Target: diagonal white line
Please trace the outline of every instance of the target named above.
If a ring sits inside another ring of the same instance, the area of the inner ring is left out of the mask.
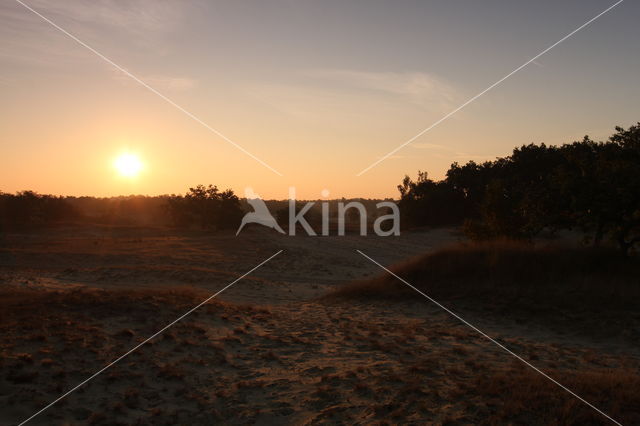
[[[622,426],[619,422],[615,420],[601,410],[596,407],[536,367],[506,347],[455,313],[408,282],[378,262],[361,251],[356,249],[358,253],[390,274],[411,288],[448,313],[453,316],[508,353],[549,380],[587,405],[615,424]]]
[[[155,89],[133,74],[107,57],[73,35],[31,7],[20,0],[14,0],[18,3],[78,43],[141,85],[161,98],[165,101],[179,110],[195,121],[209,130],[270,170],[280,176],[284,176],[280,172],[220,132],[172,100]]]
[[[359,172],[355,176],[360,176],[394,154],[398,151],[411,143],[470,104],[483,95],[491,90],[516,73],[548,52],[552,49],[577,33],[614,8],[625,0],[620,0],[615,3],[571,32],[524,63],[491,85],[456,108],[417,134]]]
[[[250,270],[239,277],[235,280],[188,311],[134,347],[127,352],[108,364],[86,379],[29,417],[20,423],[19,426],[22,426],[82,386],[106,370],[132,353],[142,346],[174,325],[214,298],[221,293],[274,258],[284,251],[280,250]]]

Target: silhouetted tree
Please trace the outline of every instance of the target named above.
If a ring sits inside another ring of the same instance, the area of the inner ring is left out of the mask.
[[[78,220],[81,216],[78,210],[63,197],[39,194],[33,191],[22,191],[15,194],[0,193],[0,228],[6,229],[15,228],[28,228],[38,226],[47,226],[61,222]]]
[[[640,242],[640,123],[626,130],[617,126],[616,133],[606,142],[594,142],[587,136],[581,141],[557,147],[531,144],[514,149],[511,156],[478,164],[472,161],[464,165],[452,164],[443,181],[436,182],[428,179],[426,173],[419,172],[416,183],[407,176],[398,187],[401,196],[400,205],[406,223],[413,225],[426,225],[437,226],[464,222],[467,233],[474,238],[488,238],[503,237],[529,240],[543,230],[580,229],[590,235],[596,246],[608,235],[626,252]]]
[[[455,188],[452,184],[446,181],[436,182],[428,178],[427,172],[419,172],[417,180],[413,181],[409,176],[405,176],[401,185],[397,186],[401,196],[399,203],[399,208],[404,218],[400,223],[406,222],[410,224],[433,226],[443,226],[460,224],[464,217],[465,200],[463,191]]]
[[[189,189],[185,196],[173,195],[169,196],[167,202],[167,208],[174,225],[179,226],[188,226],[196,224],[202,228],[225,229],[232,229],[238,226],[243,214],[238,198],[230,188],[221,193],[215,185],[198,185]]]

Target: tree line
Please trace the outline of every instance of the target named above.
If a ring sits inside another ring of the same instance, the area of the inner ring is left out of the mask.
[[[23,191],[13,194],[0,192],[0,230],[28,229],[53,226],[66,223],[83,223],[130,226],[141,225],[187,227],[195,227],[205,229],[234,229],[239,224],[244,212],[239,199],[230,188],[221,192],[215,185],[199,185],[190,189],[185,195],[166,195],[154,197],[144,196],[128,196],[104,198],[88,197],[68,197],[39,194],[33,191]]]
[[[530,144],[514,149],[512,155],[481,163],[452,164],[443,180],[436,181],[429,178],[426,172],[419,172],[416,181],[406,176],[398,187],[400,194],[399,206],[404,227],[427,226],[462,226],[466,234],[473,239],[490,239],[501,238],[530,240],[543,231],[580,230],[596,246],[607,240],[614,242],[627,253],[640,243],[640,123],[627,129],[616,127],[616,131],[607,141],[595,142],[586,135],[583,140],[558,146]],[[80,222],[123,225],[163,225],[209,229],[236,229],[248,207],[231,189],[221,191],[214,185],[197,185],[183,195],[113,197],[109,198],[52,196],[26,191],[10,194],[0,192],[0,230],[54,225],[63,222]],[[283,222],[288,212],[285,201],[266,201],[275,217]],[[313,222],[317,212],[310,211],[308,219]]]
[[[246,200],[239,198],[232,189],[220,190],[214,185],[199,185],[190,188],[185,194],[153,196],[134,195],[103,198],[84,196],[80,197],[40,194],[33,191],[22,191],[14,194],[0,192],[0,231],[49,227],[70,223],[128,226],[164,226],[213,230],[237,229],[244,214],[251,209]],[[286,228],[289,222],[289,200],[263,200],[280,225]],[[322,221],[321,205],[317,203],[305,213],[305,218],[314,229],[320,229]],[[371,226],[377,215],[387,213],[378,211],[376,204],[381,200],[371,199],[354,199],[364,205]],[[330,221],[333,227],[337,221],[337,204],[341,201],[346,203],[353,200],[344,199],[324,201],[330,204]],[[347,215],[347,225],[356,224],[361,220],[356,210],[348,210]],[[300,211],[305,202],[297,201],[296,212]]]
[[[531,239],[544,230],[555,231],[563,229],[583,231],[593,245],[600,245],[606,238],[613,241],[626,253],[640,242],[640,123],[627,129],[616,127],[616,131],[607,141],[595,142],[586,135],[583,140],[559,146],[530,144],[514,149],[512,155],[483,163],[470,161],[463,165],[453,162],[442,181],[430,180],[426,172],[419,172],[416,181],[407,176],[398,187],[400,194],[399,204],[405,226],[441,226],[462,225],[466,234],[475,239],[507,238],[512,239]]]

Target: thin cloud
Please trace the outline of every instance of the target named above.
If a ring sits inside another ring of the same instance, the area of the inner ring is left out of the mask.
[[[335,70],[308,70],[301,73],[302,80],[295,83],[261,82],[252,82],[244,85],[243,91],[253,98],[282,113],[300,120],[310,120],[314,121],[331,120],[330,116],[360,120],[375,117],[397,120],[398,116],[411,116],[424,118],[425,113],[438,115],[451,109],[461,96],[451,85],[432,75],[418,72],[371,72],[333,69]]]
[[[197,86],[197,82],[193,79],[184,77],[158,76],[150,76],[144,80],[149,84],[155,87],[163,87],[169,90],[174,91],[184,91],[189,90]]]
[[[429,149],[442,150],[446,150],[450,151],[453,150],[449,147],[444,145],[429,143],[423,142],[419,142],[417,143],[413,143],[411,146],[418,149]]]
[[[385,158],[391,160],[396,159],[403,159],[407,156],[396,154]]]
[[[182,22],[184,15],[182,6],[176,2],[149,0],[138,0],[123,2],[112,0],[97,0],[89,2],[77,0],[29,0],[28,5],[49,18],[86,42],[101,48],[111,47],[108,51],[129,49],[133,47],[146,51],[152,50],[155,55],[161,55],[165,50],[166,39],[176,25]],[[43,21],[18,3],[12,2],[0,2],[0,37],[4,41],[0,47],[0,60],[46,66],[72,61],[86,60],[88,55]]]
[[[427,109],[441,111],[449,109],[460,96],[458,92],[451,84],[432,74],[421,72],[377,72],[346,70],[317,70],[309,73],[311,76],[329,81],[346,88],[376,92],[403,102],[407,102]]]
[[[376,113],[383,116],[390,116],[397,114],[397,110],[390,109],[388,105],[382,104],[378,98],[363,98],[347,91],[310,85],[259,83],[250,83],[245,85],[241,89],[244,94],[280,113],[291,117],[298,121],[315,122],[319,124],[330,125],[334,123],[352,120],[358,121],[369,120],[372,115]]]
[[[155,75],[140,76],[141,80],[158,90],[163,91],[187,91],[192,89],[197,86],[197,81],[191,78],[178,76],[174,76],[154,74]],[[138,85],[138,83],[132,81],[130,77],[117,70],[113,70],[114,78],[122,84],[125,85]]]
[[[158,31],[166,29],[181,16],[180,10],[176,2],[156,0],[133,0],[125,2],[113,0],[95,0],[90,2],[79,0],[68,0],[64,1],[52,0],[30,0],[28,5],[41,12],[85,24],[95,24],[115,27],[129,31],[135,31],[141,34],[150,31]]]
[[[481,154],[477,155],[478,154],[472,154],[461,152],[456,152],[451,158],[470,161],[472,160],[485,161],[493,160],[499,156],[496,155],[485,155]]]
[[[449,159],[455,161],[484,161],[496,159],[497,155],[478,154],[473,154],[456,150],[455,148],[443,145],[423,142],[412,144],[412,148],[435,151],[435,152],[428,154],[433,157]]]

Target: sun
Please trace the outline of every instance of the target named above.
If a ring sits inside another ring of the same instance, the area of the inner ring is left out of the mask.
[[[132,154],[128,153],[123,153],[115,159],[114,164],[115,168],[121,176],[128,177],[134,177],[138,175],[142,168],[142,163],[137,155]]]

